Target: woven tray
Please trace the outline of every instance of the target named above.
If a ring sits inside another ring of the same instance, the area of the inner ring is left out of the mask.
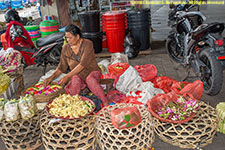
[[[194,149],[198,147],[202,147],[212,143],[213,138],[216,132],[216,130],[218,126],[218,119],[214,108],[209,105],[208,105],[201,101],[200,103],[199,101],[200,110],[195,116],[193,119],[186,123],[178,124],[169,123],[163,122],[156,118],[154,118],[154,129],[155,133],[159,136],[159,138],[165,142],[166,142],[175,146],[179,146],[181,148],[190,148]]]
[[[0,131],[1,137],[7,149],[12,150],[16,150],[14,149],[21,150],[31,150],[35,149],[41,145],[42,143],[41,138],[40,125],[40,121],[39,116],[40,118],[40,112],[38,112],[35,116],[27,120],[20,119],[16,121],[12,122],[8,122],[4,120],[1,123],[0,127]]]
[[[33,97],[37,103],[49,102],[51,100],[57,97],[61,94],[65,93],[65,91],[63,87],[61,88],[55,92],[51,93],[47,95],[34,95]],[[22,92],[22,95],[26,95],[23,93],[27,90],[25,88]],[[29,87],[34,87],[35,85],[35,84],[31,86]],[[52,84],[57,84],[53,82]]]
[[[101,149],[102,150],[133,150],[131,149],[140,150],[150,148],[152,144],[154,141],[154,133],[152,123],[152,118],[150,114],[144,106],[130,104],[120,103],[121,104],[117,104],[103,108],[99,113],[96,119],[97,139],[97,141]],[[142,117],[142,122],[136,126],[132,128],[126,129],[118,129],[114,127],[111,121],[110,114],[110,112],[116,108],[120,108],[129,107],[131,106],[136,106],[140,112]]]
[[[51,117],[44,111],[41,116],[41,121],[40,119],[41,125],[41,130],[43,143],[46,150],[94,150],[95,148],[95,121],[94,116],[90,115],[86,117],[80,119],[70,120],[62,120],[51,123],[49,123],[53,118]]]

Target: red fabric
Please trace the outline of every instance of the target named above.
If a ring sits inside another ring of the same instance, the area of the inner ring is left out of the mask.
[[[155,88],[159,88],[161,89],[166,93],[170,92],[171,90],[172,85],[177,82],[179,82],[169,77],[165,76],[159,76],[155,78],[154,79],[153,81],[152,79],[152,83],[153,83]]]
[[[115,127],[119,129],[129,128],[133,127],[137,125],[141,122],[141,116],[139,110],[135,106],[133,107],[128,107],[117,109],[111,111],[111,119],[112,123],[114,126]]]
[[[76,75],[74,75],[71,80],[69,84],[65,87],[65,90],[66,94],[67,94],[73,95],[80,94],[80,91],[86,87],[85,83],[84,82],[80,76]]]
[[[1,42],[4,50],[8,49],[8,45],[5,37],[5,33],[1,34]]]
[[[157,75],[157,69],[154,65],[150,64],[145,64],[147,65],[136,65],[134,68],[138,71],[141,78],[143,82],[150,81],[156,77]]]
[[[7,39],[8,47],[10,47],[14,48],[13,42],[10,36],[10,32],[9,34],[10,29],[13,24],[16,25],[18,25],[22,27],[23,33],[24,36],[27,37],[27,40],[23,40],[25,41],[30,45],[33,47],[35,47],[33,43],[29,34],[23,26],[22,24],[16,21],[11,21],[8,25],[5,36],[6,41]]]
[[[175,123],[183,123],[187,122],[192,119],[195,115],[197,113],[194,113],[190,116],[187,118],[183,120],[173,120],[175,121],[168,119],[166,119],[161,117],[157,114],[157,110],[159,110],[161,106],[162,107],[168,104],[170,100],[171,101],[174,101],[174,103],[177,99],[178,98],[176,93],[173,90],[172,92],[165,94],[158,94],[150,100],[149,99],[147,103],[148,109],[148,111],[155,117],[164,122]],[[184,97],[194,99],[192,95],[188,93],[187,93],[183,95]]]
[[[80,94],[80,91],[86,87],[84,86],[88,85],[87,86],[95,96],[96,96],[104,103],[106,103],[108,101],[104,93],[104,91],[99,83],[101,78],[101,72],[99,71],[94,71],[90,73],[86,79],[86,85],[82,79],[78,75],[74,75],[71,80],[71,81],[65,88],[66,93],[71,95]]]

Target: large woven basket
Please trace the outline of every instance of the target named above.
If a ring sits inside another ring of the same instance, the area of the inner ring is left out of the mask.
[[[33,97],[37,103],[49,102],[51,100],[57,97],[61,94],[65,93],[65,91],[63,87],[61,88],[55,92],[51,93],[47,95],[34,95]],[[22,91],[22,95],[24,95],[24,93],[26,90],[26,89]],[[54,83],[54,82],[51,84],[56,84],[58,83]],[[31,87],[35,86],[35,84],[31,86]]]
[[[189,148],[193,149],[205,146],[211,143],[213,139],[216,132],[216,130],[218,126],[218,119],[214,108],[207,104],[203,102],[199,102],[200,110],[195,116],[193,119],[185,123],[180,124],[176,124],[163,122],[156,118],[154,118],[154,129],[155,133],[159,136],[159,138],[166,142],[175,146],[179,146],[181,148]]]
[[[58,120],[54,122],[54,118],[49,116],[46,111],[44,111],[41,116],[41,130],[43,143],[46,150],[94,150],[95,148],[95,120],[93,115],[90,115],[80,119],[70,120]]]
[[[1,123],[0,127],[0,131],[1,137],[7,149],[12,150],[16,150],[14,149],[21,150],[31,150],[35,149],[41,145],[42,143],[41,138],[40,125],[40,121],[39,116],[40,118],[40,112],[38,112],[35,116],[27,120],[21,119],[18,120],[13,122],[8,122],[4,120]]]
[[[103,108],[99,113],[96,119],[97,139],[97,141],[101,149],[102,150],[130,150],[134,149],[137,150],[141,150],[150,148],[154,140],[154,133],[153,129],[152,118],[150,114],[144,106],[137,105],[131,104],[119,103],[121,104],[117,104]],[[140,112],[142,117],[142,122],[136,126],[128,129],[118,129],[114,127],[111,121],[110,114],[111,111],[117,108],[120,108],[129,107],[132,106],[136,106]]]

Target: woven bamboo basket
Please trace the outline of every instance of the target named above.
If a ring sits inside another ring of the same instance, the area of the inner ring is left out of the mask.
[[[16,150],[14,149],[21,150],[33,150],[42,145],[40,127],[40,112],[38,112],[35,116],[27,120],[21,119],[18,120],[13,122],[8,122],[4,120],[1,123],[0,127],[0,131],[1,137],[5,145],[8,150]]]
[[[55,92],[51,93],[47,95],[34,95],[33,97],[37,103],[49,102],[51,100],[57,97],[61,94],[64,94],[65,92],[64,88],[63,87],[61,88]],[[23,93],[27,90],[25,88],[22,92],[22,95],[26,95]],[[51,84],[56,84],[58,83],[54,83],[54,82]],[[31,86],[31,87],[35,86],[35,84]]]
[[[193,149],[206,146],[207,145],[211,143],[213,139],[216,132],[216,130],[218,126],[218,119],[214,108],[207,104],[201,101],[202,102],[199,102],[200,109],[197,113],[193,119],[185,123],[179,124],[175,124],[171,123],[163,122],[156,118],[154,118],[154,130],[161,140],[168,143],[181,148],[188,148]]]
[[[54,118],[48,115],[46,111],[44,111],[41,116],[41,121],[40,119],[41,125],[41,129],[43,144],[46,150],[94,150],[95,148],[95,120],[93,115],[89,115],[85,117],[80,119],[68,120],[59,120],[55,122],[51,121],[55,119]]]
[[[154,133],[152,121],[152,118],[150,114],[144,106],[137,105],[131,104],[119,103],[121,104],[117,104],[103,108],[99,113],[96,119],[97,139],[97,143],[98,143],[101,150],[133,150],[131,149],[139,150],[149,149],[154,141]],[[142,117],[142,122],[136,126],[133,127],[128,129],[118,129],[114,127],[111,121],[110,114],[111,111],[117,108],[131,107],[129,106],[131,106],[136,106],[140,112]]]

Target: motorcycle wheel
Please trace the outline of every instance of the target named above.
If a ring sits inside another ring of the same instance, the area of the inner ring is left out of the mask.
[[[223,74],[222,65],[216,59],[215,55],[211,54],[209,48],[205,48],[204,50],[203,48],[199,54],[199,58],[206,66],[200,69],[201,71],[201,81],[203,81],[204,85],[204,92],[209,95],[217,95],[220,91],[222,87],[223,79]]]
[[[183,59],[183,54],[182,50],[178,47],[174,38],[170,38],[168,37],[166,41],[166,47],[168,55],[176,62],[178,63],[182,63],[184,58]]]

